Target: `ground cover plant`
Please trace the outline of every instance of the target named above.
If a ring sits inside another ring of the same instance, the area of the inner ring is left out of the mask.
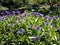
[[[0,45],[60,45],[60,0],[0,0]]]
[[[60,41],[60,37],[59,39],[60,33],[59,35],[60,29],[60,17],[58,16],[52,16],[54,17],[48,16],[49,15],[43,16],[45,15],[38,12],[28,12],[30,13],[25,13],[21,14],[17,15],[19,14],[15,14],[12,16],[0,16],[0,44],[3,45],[59,45],[60,43],[59,44]]]

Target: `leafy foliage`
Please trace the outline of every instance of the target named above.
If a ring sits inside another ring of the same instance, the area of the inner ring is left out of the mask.
[[[1,11],[0,14],[0,45],[60,45],[60,7],[59,9],[60,5],[60,0],[0,0],[0,10],[4,10],[6,11]],[[11,9],[13,10],[7,10],[8,8]],[[18,9],[20,10],[17,10]]]
[[[6,20],[4,15],[2,20],[1,18],[0,21],[0,44],[6,45],[4,44],[9,45],[15,44],[18,45],[31,45],[29,44],[34,45],[54,45],[52,44],[60,45],[59,40],[60,42],[60,37],[59,39],[60,33],[59,35],[60,29],[57,28],[60,28],[60,20],[59,22],[60,18],[60,17],[56,16],[51,17],[46,15],[47,16],[43,16],[43,14],[36,12],[31,13],[33,12],[30,13],[26,13],[19,15],[13,15],[12,17],[6,16],[7,19]],[[32,27],[31,28],[31,26],[32,26]]]

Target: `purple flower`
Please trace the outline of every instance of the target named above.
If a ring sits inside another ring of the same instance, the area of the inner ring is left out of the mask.
[[[39,40],[39,36],[34,36],[34,40]]]
[[[5,13],[6,14],[10,16],[12,15],[12,12],[8,10],[6,10]]]
[[[45,25],[48,25],[50,23],[48,22],[44,22]]]
[[[39,13],[37,12],[33,12],[34,15],[39,15]]]
[[[36,16],[40,16],[40,13],[36,12],[34,12],[32,13]]]
[[[45,15],[42,14],[38,14],[43,17]]]
[[[32,29],[32,25],[31,25],[27,27],[29,28],[27,29]]]
[[[53,20],[54,19],[58,18],[58,16],[53,16]]]
[[[25,14],[22,14],[21,17],[24,18],[25,16]]]
[[[51,17],[47,15],[43,18],[50,20],[52,20],[52,17]]]
[[[10,14],[10,12],[6,10],[5,12],[6,14]]]
[[[15,10],[15,14],[20,14],[20,11],[19,10]]]
[[[15,13],[15,11],[12,11],[13,16]]]
[[[25,30],[23,29],[21,29],[16,33],[20,34],[24,34]]]
[[[60,30],[60,28],[57,29]]]
[[[49,18],[51,16],[46,15],[45,18]]]
[[[1,21],[3,18],[1,15],[0,17]]]
[[[5,15],[5,13],[3,12],[1,12],[1,15]]]
[[[1,15],[0,18],[2,17]]]
[[[33,29],[38,30],[39,30],[40,26],[41,25],[38,25]]]

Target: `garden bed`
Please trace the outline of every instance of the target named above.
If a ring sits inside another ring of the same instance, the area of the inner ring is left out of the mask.
[[[4,16],[0,17],[0,41],[1,45],[3,44],[4,45],[15,45],[13,44],[18,45],[51,45],[55,44],[58,45],[60,40],[59,35],[60,37],[59,31],[60,33],[60,17],[58,16],[52,16],[54,17],[48,16],[49,15],[43,16],[45,15],[38,12],[34,12],[26,13],[26,12],[22,14],[17,15],[19,14],[14,14],[14,15],[10,17],[8,16]],[[6,20],[6,18],[7,18],[7,19]]]

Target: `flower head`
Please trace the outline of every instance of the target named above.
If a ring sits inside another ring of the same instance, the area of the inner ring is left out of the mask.
[[[38,30],[39,30],[40,26],[41,25],[38,25],[33,29]]]
[[[38,14],[43,17],[45,15],[42,14]]]
[[[3,12],[0,13],[1,15],[5,15],[5,13]]]
[[[39,36],[34,36],[34,40],[39,40]]]
[[[3,17],[1,16],[0,16],[1,19]]]
[[[23,18],[27,15],[24,14],[22,14],[21,17]]]
[[[29,24],[28,29],[32,29],[32,25],[30,25]]]
[[[58,18],[58,16],[53,16],[53,20],[54,19]]]
[[[43,18],[50,20],[52,20],[52,17],[51,17],[47,15]]]
[[[15,14],[20,14],[20,11],[19,10],[15,10]]]
[[[40,16],[40,13],[38,12],[34,12],[32,13],[36,16]]]
[[[16,33],[20,34],[24,34],[25,30],[23,29],[21,29]]]
[[[34,15],[39,15],[39,13],[37,12],[33,12]]]
[[[14,9],[12,12],[13,16],[15,13]]]
[[[7,15],[11,15],[11,12],[9,10],[5,10],[5,12]]]
[[[4,17],[0,16],[0,19],[3,20],[3,18]]]
[[[50,23],[48,22],[44,22],[45,25],[48,25]]]
[[[60,28],[57,29],[60,30]]]

